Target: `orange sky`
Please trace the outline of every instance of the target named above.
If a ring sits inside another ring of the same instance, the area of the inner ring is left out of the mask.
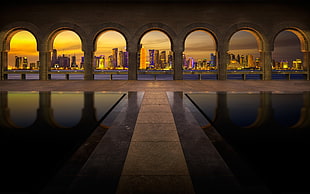
[[[29,63],[38,61],[38,53],[36,47],[36,41],[33,35],[26,31],[20,31],[13,36],[11,40],[11,46],[9,54],[9,66],[15,66],[15,56],[24,56],[28,57],[28,61]],[[195,31],[188,36],[185,42],[185,53],[187,57],[193,57],[194,59],[203,58],[210,58],[210,53],[215,53],[215,43],[211,35],[203,31]],[[77,34],[71,31],[63,31],[55,38],[53,46],[58,51],[58,55],[76,55],[78,64],[79,64],[83,53],[81,49],[81,41]],[[105,31],[98,38],[96,56],[103,55],[107,57],[112,54],[112,48],[117,48],[124,51],[126,50],[126,42],[123,36],[119,33],[115,31]],[[249,54],[258,55],[257,44],[256,40],[253,35],[248,32],[243,31],[239,31],[232,36],[230,43],[230,52],[237,54]],[[171,48],[169,38],[164,33],[155,30],[147,33],[142,37],[141,42],[146,49],[170,50]],[[288,32],[284,32],[282,36],[279,35],[280,43],[296,38],[296,37]],[[288,45],[284,45],[282,51],[288,50]],[[298,39],[296,47],[296,39],[294,48],[299,47]],[[281,50],[275,46],[275,51]],[[286,55],[292,54],[292,52],[285,54]],[[276,52],[274,55],[278,55]]]

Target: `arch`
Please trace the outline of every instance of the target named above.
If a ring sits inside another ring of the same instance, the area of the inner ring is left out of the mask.
[[[218,50],[218,46],[219,40],[221,36],[221,34],[214,26],[204,23],[196,23],[186,26],[180,34],[179,36],[182,43],[181,43],[183,50],[184,50],[186,38],[188,37],[188,35],[195,31],[200,31],[198,30],[204,31],[210,35],[211,36],[212,36],[215,42],[216,50]]]
[[[300,41],[301,50],[302,52],[306,52],[310,50],[310,35],[309,28],[300,23],[296,21],[285,21],[287,22],[282,22],[275,25],[272,32],[271,43],[272,46],[274,46],[274,42],[279,33],[280,33],[283,31],[289,31],[293,33],[297,36]]]
[[[235,33],[241,31],[245,31],[251,33],[255,38],[257,42],[258,47],[258,51],[260,52],[264,51],[269,50],[268,46],[268,42],[264,32],[263,28],[257,25],[250,23],[240,23],[234,25],[229,28],[223,39],[225,46],[224,48],[228,48],[226,49],[229,50],[229,44],[232,37]]]
[[[39,51],[39,46],[41,42],[41,34],[39,28],[35,25],[31,23],[23,22],[14,22],[16,23],[12,23],[4,27],[2,32],[0,34],[0,38],[2,45],[1,43],[0,51],[2,51],[6,52],[10,50],[10,42],[12,38],[16,33],[24,30],[30,32],[34,37],[37,43],[37,51]]]
[[[92,39],[93,51],[95,52],[97,48],[97,41],[99,36],[103,33],[107,31],[115,31],[121,34],[124,38],[126,42],[127,47],[128,45],[128,41],[130,38],[130,34],[126,27],[123,26],[119,24],[115,23],[106,23],[97,27],[93,34],[94,34],[93,38]]]
[[[134,36],[134,39],[136,39],[136,44],[138,49],[142,38],[143,38],[145,34],[151,31],[156,30],[163,32],[169,39],[171,44],[171,49],[173,52],[175,43],[174,39],[177,39],[177,36],[175,32],[168,26],[164,24],[160,23],[151,23],[144,25],[137,30]]]
[[[301,50],[301,52],[305,52],[309,51],[309,40],[303,30],[300,29],[295,27],[286,27],[288,28],[284,28],[278,31],[273,37],[272,41],[272,45],[274,46],[275,40],[280,33],[284,31],[288,31],[291,32],[296,35],[300,42]]]
[[[216,68],[216,62],[215,58],[217,50],[217,43],[213,35],[214,34],[212,34],[205,30],[197,29],[198,30],[194,30],[187,34],[186,38],[183,43],[184,45],[184,51],[183,56],[185,57],[189,56],[191,58],[192,62],[187,64],[185,69],[193,69],[208,70]],[[198,51],[192,52],[192,57],[190,54],[190,50],[193,48],[201,46],[200,43],[202,43],[203,40],[203,44],[206,48],[200,48],[199,51],[201,51],[205,54],[201,58],[194,57],[195,53]],[[186,48],[186,43],[191,44],[190,38],[193,38],[194,40],[198,32],[198,36],[200,36],[199,43],[195,44],[196,45],[191,45],[187,47]],[[211,55],[207,56],[206,53],[208,53],[208,52],[212,55],[209,60],[211,64],[207,64],[207,60],[206,59]],[[193,64],[195,60],[198,62],[197,67],[196,65],[194,66]],[[210,40],[209,40],[210,38],[212,42],[210,45]],[[210,48],[207,48],[207,45],[210,46]],[[203,32],[200,35],[199,32]],[[203,62],[199,62],[200,59]],[[212,47],[212,52],[211,49],[211,45]],[[189,36],[194,35],[191,37]],[[182,59],[185,60],[185,58]]]
[[[99,58],[99,60],[98,56],[94,56],[100,61],[97,62],[95,66],[96,69],[121,69],[125,70],[125,68],[128,68],[128,58],[127,45],[127,41],[124,36],[123,34],[118,31],[114,30],[105,30],[98,34],[95,44],[96,46],[94,50],[96,55],[99,53],[106,55],[103,58],[101,54]],[[103,44],[105,48],[109,47],[109,52],[105,49],[98,49],[99,44],[98,46],[99,40],[102,46]],[[111,55],[112,53],[113,59],[110,61],[108,56]],[[103,37],[104,41],[101,41]],[[111,33],[109,34],[106,36],[107,33]],[[112,39],[113,43],[111,41]]]
[[[53,25],[50,29],[49,33],[44,37],[46,37],[45,40],[47,41],[45,45],[47,46],[45,50],[51,52],[53,49],[53,44],[54,40],[58,34],[66,30],[75,32],[77,34],[81,41],[81,46],[83,51],[87,50],[89,47],[88,35],[87,34],[81,27],[75,24],[71,23],[62,23],[54,25]]]

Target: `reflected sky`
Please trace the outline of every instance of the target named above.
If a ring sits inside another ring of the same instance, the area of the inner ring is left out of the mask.
[[[48,118],[54,121],[57,126],[61,128],[68,128],[77,126],[81,121],[83,114],[83,109],[87,106],[88,110],[87,114],[94,114],[93,118],[94,118],[99,122],[103,117],[114,105],[121,97],[124,94],[119,93],[91,92],[93,93],[85,92],[52,92],[46,97],[50,98],[50,108],[47,100],[46,103],[42,102],[43,107],[40,107],[40,95],[46,92],[8,92],[7,101],[8,108],[9,114],[9,119],[13,122],[14,126],[22,128],[30,127],[37,120],[38,112],[39,108],[47,108],[52,111],[52,118]],[[85,94],[88,93],[88,97],[86,100]],[[90,112],[94,109],[94,113]],[[0,110],[1,112],[6,110]]]
[[[210,93],[193,93],[188,95],[190,98],[201,110],[208,118],[209,120],[214,121],[214,118],[224,116],[215,114],[228,114],[230,121],[237,126],[241,127],[245,127],[251,125],[258,119],[259,111],[268,111],[269,107],[264,107],[263,101],[271,101],[271,107],[270,111],[274,114],[270,117],[267,118],[272,121],[277,125],[287,127],[291,127],[299,121],[301,115],[300,114],[302,108],[304,104],[303,95],[301,94],[284,94],[286,93],[268,95],[263,97],[261,93],[227,93],[226,98],[224,95],[224,100],[226,100],[227,106],[225,104],[221,104],[223,110],[217,113],[219,107],[218,103],[223,103],[225,101],[219,102],[219,96],[224,94]]]
[[[22,92],[24,93],[16,92],[9,92],[8,95],[8,105],[11,119],[16,126],[19,127],[27,127],[31,125],[35,122],[37,114],[37,110],[39,107],[39,93],[37,92]]]

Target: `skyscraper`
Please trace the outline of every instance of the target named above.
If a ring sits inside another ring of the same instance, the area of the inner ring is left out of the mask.
[[[140,69],[146,69],[146,51],[144,47],[141,47],[140,52]]]
[[[112,63],[114,67],[118,67],[118,48],[113,48],[112,51]]]
[[[51,63],[51,67],[55,67],[55,66],[59,65],[59,62],[57,54],[57,50],[55,49],[53,49]]]
[[[76,63],[76,56],[75,55],[71,57],[71,61],[72,59],[71,63],[71,67],[78,67]]]
[[[161,51],[160,56],[160,66],[163,70],[166,66],[166,51]]]
[[[155,68],[155,50],[154,49],[150,49],[149,52],[149,58],[150,68]]]

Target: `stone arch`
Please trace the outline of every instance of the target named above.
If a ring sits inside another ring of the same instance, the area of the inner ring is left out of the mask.
[[[175,32],[168,26],[164,24],[160,23],[151,23],[144,25],[137,30],[134,37],[138,49],[140,44],[141,40],[145,34],[151,31],[156,30],[163,32],[169,39],[171,44],[171,48],[172,52],[174,49],[175,41],[173,40],[177,39],[177,36]]]
[[[126,27],[123,26],[119,24],[115,23],[105,23],[105,24],[98,26],[95,31],[94,35],[92,39],[93,51],[96,51],[97,47],[97,41],[99,36],[103,33],[107,31],[115,31],[121,34],[124,38],[126,42],[126,47],[128,47],[128,41],[130,38],[130,34]]]
[[[37,49],[39,52],[39,46],[41,42],[41,38],[40,36],[41,34],[39,28],[35,25],[31,23],[23,22],[14,22],[16,23],[12,23],[4,27],[3,30],[0,35],[1,45],[0,50],[6,52],[10,50],[10,42],[12,38],[17,32],[22,31],[24,30],[29,32],[33,35],[36,40],[37,45]]]
[[[251,33],[255,38],[257,42],[258,47],[258,51],[261,52],[267,50],[268,50],[268,42],[264,32],[263,28],[255,24],[249,23],[238,23],[240,24],[236,24],[230,27],[224,37],[224,42],[222,43],[226,46],[223,47],[226,48],[228,51],[229,49],[229,44],[232,36],[237,32],[241,31],[245,31]]]
[[[202,23],[194,23],[196,24],[192,24],[185,27],[183,31],[179,35],[183,51],[185,47],[185,43],[187,36],[193,32],[198,31],[204,31],[210,35],[213,39],[215,42],[216,50],[218,50],[218,40],[221,36],[217,29],[213,26],[208,24]]]
[[[277,30],[272,38],[272,44],[270,44],[274,47],[275,40],[276,38],[279,34],[280,33],[284,31],[289,31],[295,34],[298,38],[299,39],[301,48],[301,52],[305,52],[309,51],[309,40],[310,40],[306,33],[306,29],[305,31],[302,27],[299,27],[296,25],[282,24],[278,26]]]
[[[84,51],[88,50],[89,46],[88,36],[86,32],[79,26],[75,24],[71,23],[59,23],[61,24],[57,24],[51,27],[46,39],[45,40],[47,41],[45,45],[47,46],[46,49],[46,50],[51,52],[53,48],[53,42],[56,36],[63,31],[65,31],[66,30],[75,32],[81,40],[81,42],[82,50]]]

